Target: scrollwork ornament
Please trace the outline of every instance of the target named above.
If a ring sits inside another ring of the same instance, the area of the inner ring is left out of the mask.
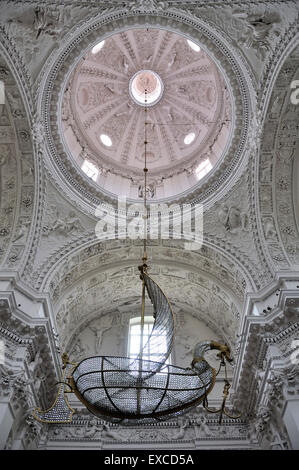
[[[159,11],[163,11],[167,9],[169,5],[169,2],[165,1],[153,0],[136,0],[133,2],[129,2],[132,4],[128,7],[130,11],[136,11],[144,13]]]

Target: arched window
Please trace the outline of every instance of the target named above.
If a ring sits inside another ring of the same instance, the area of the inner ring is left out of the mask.
[[[128,341],[128,357],[133,358],[137,357],[140,351],[141,335],[141,319],[139,315],[139,317],[130,318]],[[155,361],[157,357],[161,357],[161,352],[163,352],[167,346],[166,345],[166,336],[165,338],[165,343],[160,333],[159,338],[158,347],[154,350],[150,350],[150,348],[145,348],[143,351],[143,359]],[[143,346],[146,346],[153,327],[154,322],[154,318],[151,316],[144,316],[143,342]],[[166,360],[166,364],[170,364],[170,357]]]
[[[198,166],[195,171],[198,180],[200,179],[212,169],[212,164],[211,164],[209,159],[207,159],[198,165]]]
[[[88,176],[93,180],[96,181],[99,172],[100,171],[96,168],[97,167],[87,160],[84,160],[84,162],[81,168],[86,174]]]

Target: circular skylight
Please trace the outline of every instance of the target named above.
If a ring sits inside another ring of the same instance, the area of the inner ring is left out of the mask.
[[[102,41],[94,46],[92,49],[92,54],[96,54],[101,50],[105,43],[105,40]]]
[[[145,105],[145,91],[146,93],[146,101],[148,105],[154,105],[159,101],[162,96],[163,90],[163,84],[161,79],[158,74],[150,70],[141,70],[134,75],[130,81],[129,86],[130,95],[137,104],[141,105]]]
[[[195,133],[191,132],[192,133],[187,134],[184,139],[184,141],[185,145],[189,145],[190,144],[194,141],[195,137]]]
[[[197,45],[197,44],[190,40],[187,40],[187,42],[191,49],[192,49],[196,52],[199,52],[200,50],[200,46]]]
[[[100,137],[101,140],[104,145],[108,147],[112,146],[112,142],[111,138],[107,135],[103,134],[101,134]]]

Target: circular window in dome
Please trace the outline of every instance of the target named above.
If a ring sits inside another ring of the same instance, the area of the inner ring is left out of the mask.
[[[192,48],[191,49],[195,51],[195,52],[199,52],[201,50],[200,46],[199,46],[195,43],[193,41],[187,40],[188,45]]]
[[[195,137],[195,133],[191,132],[192,133],[187,134],[184,139],[184,141],[185,145],[189,145],[194,141]]]
[[[96,54],[101,50],[105,43],[105,40],[102,41],[94,46],[92,49],[92,54]]]
[[[220,69],[205,50],[203,45],[199,45],[179,34],[156,28],[142,28],[128,30],[112,35],[89,49],[78,63],[67,81],[62,101],[61,122],[66,152],[80,169],[87,155],[98,170],[100,177],[88,178],[106,194],[121,195],[134,200],[140,200],[140,185],[143,180],[145,127],[147,131],[147,151],[148,183],[151,189],[149,198],[163,200],[192,191],[201,183],[202,175],[208,175],[227,152],[233,133],[232,103],[229,84]],[[194,171],[205,159],[210,163],[202,170]],[[144,106],[148,107],[145,120]]]

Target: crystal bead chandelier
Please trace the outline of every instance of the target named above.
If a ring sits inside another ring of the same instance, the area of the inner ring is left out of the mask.
[[[84,359],[79,363],[71,362],[65,352],[62,356],[62,376],[54,403],[48,410],[43,411],[39,408],[34,409],[34,417],[39,421],[49,423],[64,423],[71,422],[74,411],[68,402],[67,395],[72,392],[91,413],[104,420],[125,425],[142,423],[146,424],[176,417],[201,403],[211,413],[220,413],[220,423],[224,414],[233,418],[226,409],[225,405],[230,385],[228,381],[225,367],[225,381],[223,402],[219,410],[208,409],[207,397],[213,388],[216,376],[226,361],[231,361],[229,346],[213,341],[199,342],[195,347],[193,360],[190,367],[182,368],[166,363],[173,345],[175,330],[175,318],[170,304],[166,296],[157,283],[149,276],[147,266],[147,220],[148,216],[147,203],[147,92],[145,88],[144,97],[145,124],[144,129],[144,181],[143,200],[144,240],[142,264],[138,267],[142,284],[141,307],[141,334],[139,354],[135,358],[112,356],[95,356]],[[144,345],[144,321],[146,292],[153,306],[154,324],[150,335]],[[204,355],[208,349],[215,349],[219,351],[220,366],[218,372],[205,360]],[[156,361],[144,359],[145,351],[154,351]]]

